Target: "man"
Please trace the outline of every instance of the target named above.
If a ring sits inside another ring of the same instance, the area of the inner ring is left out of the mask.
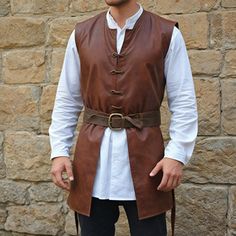
[[[167,20],[145,10],[134,0],[104,0],[110,7],[108,11],[77,24],[69,39],[57,91],[52,117],[52,121],[49,131],[52,150],[51,156],[52,162],[51,174],[53,182],[58,186],[69,191],[67,203],[75,212],[75,216],[79,218],[82,236],[112,236],[115,232],[115,224],[119,216],[119,205],[123,206],[127,215],[131,236],[155,235],[162,236],[167,235],[165,214],[168,209],[174,209],[174,190],[181,182],[183,166],[188,162],[192,154],[197,133],[197,116],[196,101],[192,76],[186,49],[183,38],[175,22]],[[160,128],[160,107],[163,98],[165,86],[167,91],[169,108],[172,115],[169,132],[171,139],[165,149]],[[84,120],[77,141],[74,159],[70,161],[69,154],[78,117],[84,106]],[[62,179],[62,171],[67,171],[68,179]]]

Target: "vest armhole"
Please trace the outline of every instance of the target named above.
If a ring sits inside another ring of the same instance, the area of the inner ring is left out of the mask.
[[[167,26],[165,28],[166,30],[164,31],[165,41],[166,42],[164,46],[164,58],[165,58],[167,53],[169,49],[170,44],[173,33],[174,27],[177,27],[179,30],[179,23],[175,21],[172,21],[168,20]]]

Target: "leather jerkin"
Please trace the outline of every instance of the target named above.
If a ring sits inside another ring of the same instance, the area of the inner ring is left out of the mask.
[[[127,29],[123,45],[120,54],[116,50],[116,30],[108,27],[106,20],[106,12],[101,13],[94,17],[77,24],[75,28],[75,40],[81,63],[80,84],[80,90],[83,101],[85,107],[108,114],[115,113],[120,113],[124,115],[154,111],[159,111],[163,99],[166,81],[165,82],[164,69],[165,57],[169,48],[174,26],[178,26],[177,22],[170,21],[150,12],[144,10],[133,29]],[[164,156],[164,143],[160,126],[138,128],[134,127],[126,128],[130,167],[135,193],[139,219],[144,219],[172,209],[172,236],[174,232],[175,200],[173,190],[166,192],[157,190],[163,175],[161,170],[155,177],[150,177],[149,173]],[[78,136],[72,166],[74,176],[67,202],[70,208],[79,213],[89,216],[90,214],[93,187],[103,134],[106,127],[90,123],[83,123]]]

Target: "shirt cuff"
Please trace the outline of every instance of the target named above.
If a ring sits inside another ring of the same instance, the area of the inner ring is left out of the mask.
[[[164,154],[164,158],[169,158],[179,161],[185,165],[188,163],[189,159],[186,154],[185,149],[184,147],[179,147],[182,145],[178,146],[180,145],[174,145],[176,144],[170,141],[168,145],[166,146]]]
[[[64,151],[52,151],[51,153],[50,160],[54,160],[53,159],[60,156],[61,158],[61,156],[70,158],[70,156],[68,152]]]

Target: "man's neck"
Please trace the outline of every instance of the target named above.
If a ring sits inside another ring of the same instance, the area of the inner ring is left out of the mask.
[[[127,19],[133,15],[138,11],[140,6],[134,1],[132,1],[118,7],[113,6],[113,7],[110,8],[110,13],[121,29],[122,28],[123,28],[126,22],[126,18]]]

